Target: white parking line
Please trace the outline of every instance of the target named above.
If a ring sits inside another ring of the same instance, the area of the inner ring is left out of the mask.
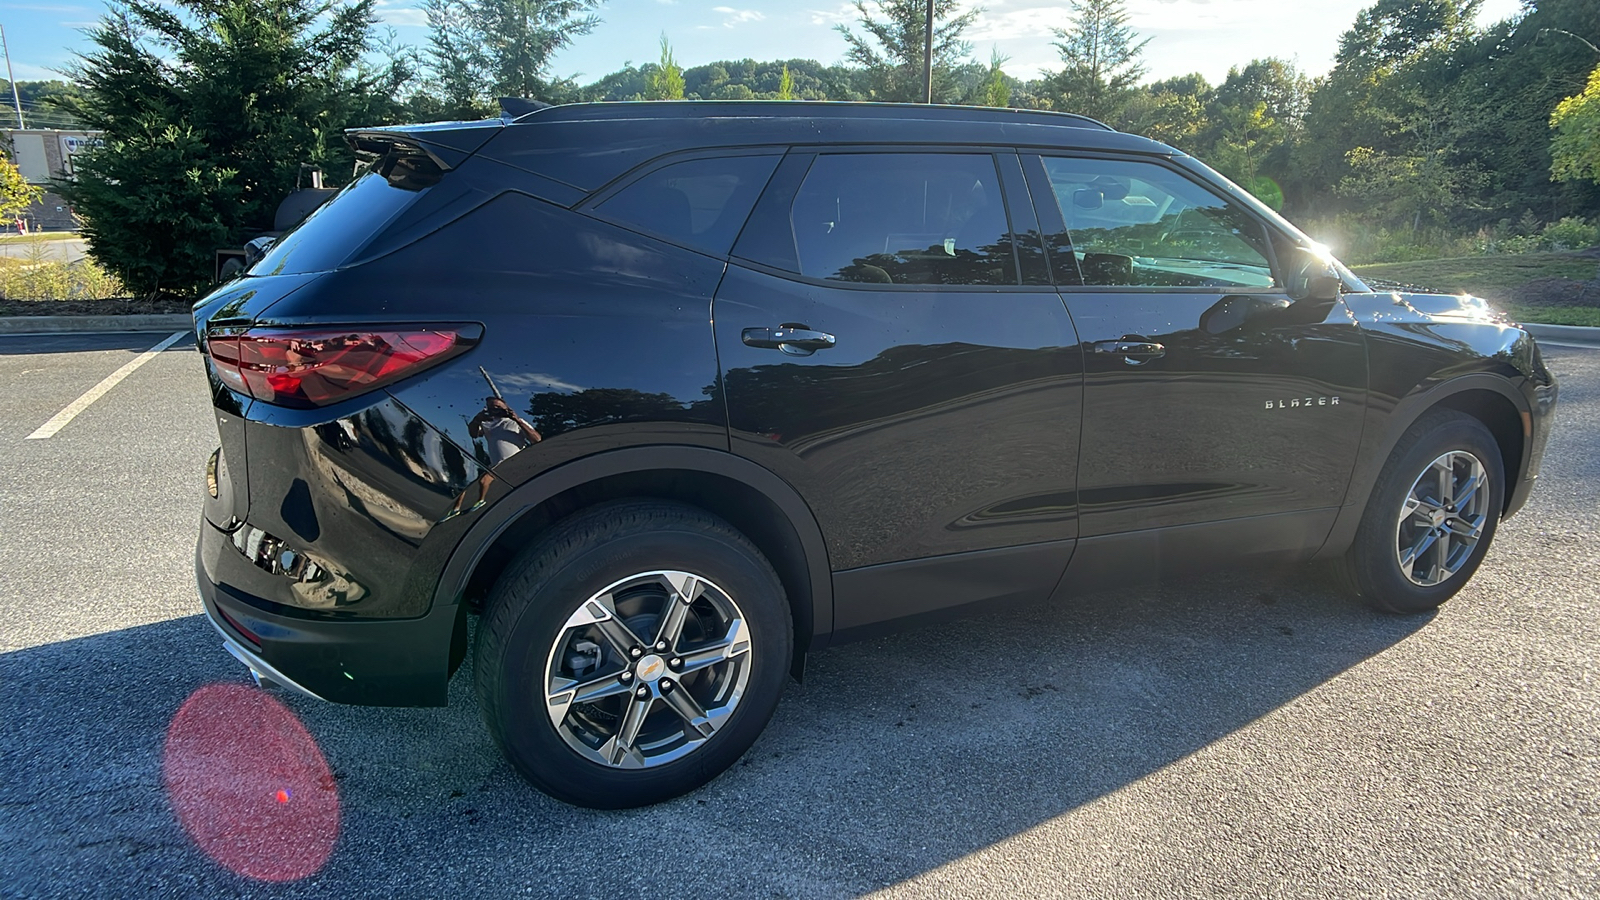
[[[189,334],[186,330],[173,334],[149,350],[142,353],[91,388],[28,436],[27,440],[49,439],[92,404],[145,363]]]

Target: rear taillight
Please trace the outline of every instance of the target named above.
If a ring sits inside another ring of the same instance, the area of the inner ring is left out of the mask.
[[[206,350],[220,379],[233,390],[275,405],[303,408],[325,406],[395,382],[465,352],[481,338],[482,328],[477,324],[379,329],[363,328],[257,328],[240,331],[225,328],[207,333]]]

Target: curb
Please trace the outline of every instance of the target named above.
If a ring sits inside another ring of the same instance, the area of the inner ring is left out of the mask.
[[[1522,328],[1537,339],[1600,347],[1600,327],[1566,326],[1542,324],[1520,324]]]
[[[75,316],[0,316],[0,335],[30,335],[97,332],[172,332],[193,330],[194,324],[190,314],[142,314]]]

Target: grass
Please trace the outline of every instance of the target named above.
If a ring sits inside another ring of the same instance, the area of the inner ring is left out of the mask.
[[[81,235],[71,232],[44,232],[25,235],[0,235],[0,245],[11,244],[28,244],[55,241],[79,239]]]
[[[1356,266],[1351,268],[1359,275],[1417,285],[1453,293],[1463,292],[1501,303],[1512,301],[1513,291],[1530,281],[1543,278],[1562,278],[1577,281],[1589,281],[1595,279],[1600,260],[1561,253],[1530,253],[1497,255]]]
[[[1600,308],[1574,307],[1532,307],[1513,304],[1506,304],[1501,307],[1514,321],[1524,323],[1600,327]]]

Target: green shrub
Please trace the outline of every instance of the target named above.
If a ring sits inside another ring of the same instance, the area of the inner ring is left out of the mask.
[[[0,267],[0,299],[27,301],[73,300],[104,300],[126,295],[122,283],[88,257],[72,263],[46,260],[44,246],[35,243],[24,260],[7,260],[12,264]]]
[[[1581,250],[1600,244],[1600,225],[1592,225],[1579,217],[1567,217],[1545,227],[1541,236],[1546,244],[1545,249],[1554,251],[1567,250]]]

